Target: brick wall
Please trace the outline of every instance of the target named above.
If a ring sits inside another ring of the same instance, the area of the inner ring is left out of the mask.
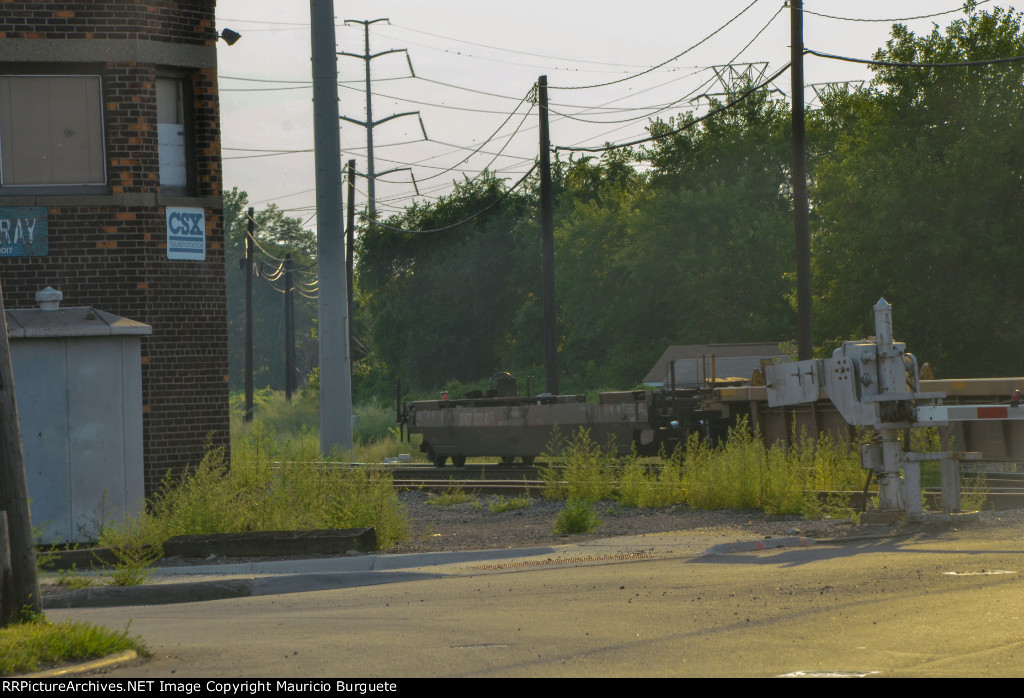
[[[142,340],[143,417],[146,490],[150,495],[166,472],[200,462],[211,434],[213,446],[228,446],[229,431],[227,396],[228,365],[219,116],[215,69],[205,65],[171,65],[135,60],[113,60],[88,66],[103,77],[108,191],[99,195],[17,196],[0,188],[0,206],[45,206],[48,212],[49,254],[44,257],[0,258],[0,275],[6,308],[35,307],[34,293],[49,284],[63,292],[65,306],[88,305],[152,325],[153,335]],[[116,42],[126,40],[192,45],[209,53],[215,45],[214,2],[155,0],[148,2],[0,2],[0,38],[48,42],[69,39]],[[158,71],[171,69],[185,76],[191,88],[190,113],[192,126],[194,187],[187,194],[162,192],[159,181],[155,83]],[[206,225],[206,261],[168,260],[166,247],[165,206],[203,207]],[[45,73],[47,67],[34,64],[32,69]],[[55,63],[55,71],[68,65]]]
[[[147,2],[105,2],[101,0],[34,0],[28,1],[0,0],[0,38],[66,39],[137,39],[199,44],[215,42],[214,0],[151,0]]]

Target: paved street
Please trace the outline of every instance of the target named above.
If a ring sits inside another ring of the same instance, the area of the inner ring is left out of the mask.
[[[949,526],[872,540],[710,555],[699,554],[707,542],[680,535],[608,540],[523,554],[507,551],[473,559],[472,553],[432,558],[389,556],[369,571],[346,568],[347,560],[319,561],[317,573],[263,576],[260,595],[195,603],[49,611],[51,618],[72,617],[131,631],[144,637],[156,656],[109,670],[106,675],[133,677],[358,677],[777,676],[801,672],[888,676],[1022,676],[1024,670],[1024,533],[1019,526],[964,533]],[[365,567],[370,558],[354,560]]]

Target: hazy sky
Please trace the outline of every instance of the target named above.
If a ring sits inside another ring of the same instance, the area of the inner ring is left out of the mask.
[[[703,112],[708,101],[698,96],[722,92],[714,66],[755,64],[769,76],[790,61],[790,11],[781,0],[653,1],[566,0],[499,2],[482,0],[334,0],[339,52],[364,54],[364,25],[345,25],[343,20],[390,20],[370,25],[370,53],[407,49],[371,60],[373,120],[404,112],[419,111],[428,142],[415,115],[396,118],[374,128],[375,170],[411,167],[423,201],[451,191],[452,181],[476,176],[486,167],[515,183],[538,154],[537,110],[527,98],[539,75],[549,76],[552,145],[596,145],[642,138],[651,117],[668,118],[689,110]],[[313,216],[314,174],[309,4],[306,0],[217,0],[218,30],[228,27],[243,35],[233,47],[218,41],[225,188],[241,188],[258,209],[272,203],[304,220]],[[804,43],[807,48],[864,59],[887,42],[894,19],[921,35],[961,17],[960,0],[804,0]],[[340,114],[366,121],[365,60],[339,55]],[[806,56],[804,101],[814,106],[814,84],[870,79],[870,71],[861,65]],[[409,171],[398,171],[377,180],[378,209],[383,215],[406,207],[417,197]],[[342,161],[355,158],[358,172],[366,171],[366,129],[341,121]],[[787,70],[772,85],[788,96],[791,91],[791,77]],[[359,179],[356,208],[365,207],[366,180]],[[983,2],[982,9],[1009,5],[1004,2]]]

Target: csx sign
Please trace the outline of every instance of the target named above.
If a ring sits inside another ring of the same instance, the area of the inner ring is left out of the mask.
[[[169,259],[188,260],[205,260],[205,218],[204,209],[193,208],[166,207],[167,255]]]

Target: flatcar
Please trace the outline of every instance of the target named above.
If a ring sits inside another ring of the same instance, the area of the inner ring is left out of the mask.
[[[492,378],[492,391],[455,398],[443,392],[439,400],[405,402],[399,412],[399,421],[410,433],[422,435],[421,449],[436,466],[443,467],[450,458],[455,467],[462,467],[468,457],[494,457],[506,464],[517,462],[528,465],[545,452],[556,436],[569,437],[584,428],[592,441],[609,447],[620,455],[627,455],[634,450],[643,455],[656,455],[662,447],[670,450],[698,428],[711,439],[720,436],[731,422],[728,407],[703,408],[705,390],[695,387],[670,387],[657,390],[640,390],[599,393],[597,402],[588,402],[585,395],[518,395],[512,377],[505,373]]]

